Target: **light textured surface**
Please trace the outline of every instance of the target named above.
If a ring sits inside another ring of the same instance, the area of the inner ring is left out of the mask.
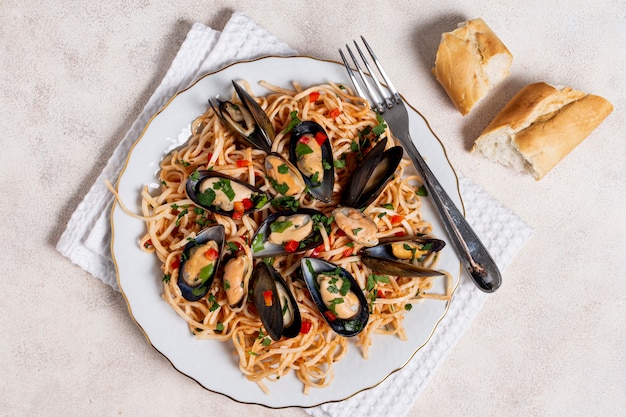
[[[117,147],[101,174],[71,217],[67,227],[56,248],[75,263],[97,278],[117,289],[111,250],[110,213],[113,196],[105,187],[104,182],[116,177],[124,163],[130,144],[139,137],[146,122],[169,98],[172,90],[185,88],[195,75],[213,71],[238,60],[249,59],[264,55],[294,55],[294,51],[243,13],[235,12],[220,32],[199,23],[193,25],[165,77],[136,121]],[[381,406],[394,415],[404,417],[450,351],[474,320],[485,300],[485,295],[476,288],[470,280],[464,277],[455,292],[454,299],[445,318],[439,323],[431,341],[411,358],[409,363],[378,386],[345,401],[311,408],[306,410],[317,417],[343,417],[375,414]],[[517,216],[464,176],[459,184],[462,197],[468,202],[467,218],[503,271],[531,236],[532,229]],[[137,306],[131,305],[130,309],[135,310]]]
[[[409,411],[409,415],[592,415],[617,416],[626,414],[624,354],[626,350],[625,263],[624,177],[624,87],[626,6],[622,0],[589,4],[576,0],[563,9],[540,2],[441,2],[416,6],[409,2],[376,2],[355,13],[350,10],[361,2],[336,3],[328,11],[308,2],[292,2],[287,8],[278,2],[215,2],[211,3],[109,2],[89,5],[78,2],[38,4],[3,2],[0,18],[0,102],[2,131],[1,173],[6,197],[0,203],[7,266],[3,274],[7,282],[0,325],[1,374],[0,409],[5,415],[212,415],[307,415],[300,409],[271,410],[238,404],[204,390],[172,369],[168,362],[151,348],[128,316],[122,297],[61,256],[54,248],[69,219],[162,79],[194,21],[221,30],[235,9],[244,12],[301,53],[336,60],[336,48],[361,33],[388,46],[377,50],[383,62],[397,62],[392,77],[407,99],[424,114],[446,146],[454,166],[520,216],[536,230],[532,239],[508,267],[503,288],[489,298],[475,321]],[[473,139],[521,85],[540,80],[570,86],[607,97],[617,110],[585,142],[539,183],[467,153]],[[511,78],[467,117],[461,118],[429,72],[440,35],[461,20],[482,16],[515,55]],[[373,27],[369,22],[395,22],[395,31]]]

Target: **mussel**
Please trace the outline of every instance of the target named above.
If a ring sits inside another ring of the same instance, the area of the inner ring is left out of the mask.
[[[414,277],[423,277],[444,275],[443,272],[421,266],[419,263],[433,252],[438,252],[445,246],[445,242],[438,239],[422,236],[403,236],[381,239],[380,245],[361,249],[360,254],[362,262],[374,272],[380,274],[386,274],[395,276]]]
[[[252,251],[253,257],[271,257],[291,253],[299,253],[318,246],[323,243],[323,238],[320,232],[320,222],[324,222],[328,219],[322,212],[312,209],[300,209],[296,211],[282,211],[271,214],[266,219],[259,227],[253,237],[252,244]]]
[[[218,214],[231,217],[235,217],[250,213],[256,210],[263,208],[269,200],[269,196],[265,192],[242,181],[232,177],[217,172],[205,170],[199,170],[190,175],[186,183],[186,192],[190,199],[200,206],[208,210]]]
[[[306,188],[306,184],[300,172],[291,162],[287,160],[280,154],[272,152],[265,157],[264,166],[268,180],[274,189],[279,193],[285,196],[294,196],[303,192]]]
[[[331,144],[327,134],[322,126],[315,122],[311,121],[303,121],[296,125],[291,132],[290,140],[289,157],[291,161],[299,170],[302,174],[312,196],[322,201],[327,202],[331,201],[334,185],[334,161]]]
[[[252,259],[244,253],[230,257],[227,261],[225,258],[223,269],[222,284],[225,291],[230,308],[234,311],[239,311],[243,309],[247,297],[249,285],[249,281],[253,270]]]
[[[295,299],[284,280],[274,267],[264,262],[259,262],[253,269],[251,281],[253,298],[254,304],[262,323],[270,337],[276,341],[283,337],[292,338],[299,334],[301,327],[301,318],[298,306]]]
[[[217,100],[218,104],[216,107],[210,100],[211,106],[221,121],[240,135],[247,143],[255,148],[262,150],[268,153],[271,151],[272,143],[275,137],[275,131],[272,124],[267,115],[257,102],[246,91],[246,90],[233,80],[232,83],[242,103],[242,106],[235,104],[230,101],[225,101]]]
[[[392,178],[403,156],[403,148],[400,146],[395,146],[385,150],[387,142],[387,138],[383,138],[368,152],[353,173],[350,179],[346,185],[341,197],[340,204],[344,206],[361,209],[366,207],[377,198],[387,184]]]
[[[331,328],[341,336],[349,337],[357,335],[367,324],[369,317],[369,311],[367,301],[359,285],[348,271],[332,263],[316,258],[302,257],[301,262],[301,271],[308,289],[318,309]]]
[[[203,230],[191,241],[185,245],[179,267],[177,283],[184,298],[190,301],[196,301],[205,296],[210,289],[216,273],[219,267],[225,239],[225,228],[221,225],[216,225]]]
[[[360,210],[349,207],[338,207],[333,212],[333,218],[339,228],[352,240],[362,245],[370,247],[378,244],[379,240],[377,236],[378,228],[375,222]]]

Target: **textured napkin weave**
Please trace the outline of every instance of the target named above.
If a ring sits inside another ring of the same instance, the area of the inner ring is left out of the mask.
[[[104,184],[105,180],[116,181],[132,145],[139,136],[151,117],[178,91],[187,87],[200,75],[217,70],[233,62],[271,55],[293,55],[297,53],[243,14],[235,12],[221,33],[201,24],[194,24],[164,78],[129,131],[117,147],[101,174],[71,217],[67,227],[57,245],[57,249],[77,265],[118,291],[115,269],[110,252],[111,235],[110,218],[113,197]],[[344,401],[307,409],[308,413],[316,417],[354,416],[375,415],[381,410],[399,417],[405,416],[422,389],[427,385],[435,371],[478,313],[486,298],[464,275],[447,313],[430,340],[401,371],[395,373],[377,387]],[[468,221],[491,253],[502,271],[529,239],[532,232],[531,228],[509,210],[468,179],[460,177],[460,187]]]

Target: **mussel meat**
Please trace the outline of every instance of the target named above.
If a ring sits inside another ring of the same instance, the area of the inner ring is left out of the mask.
[[[264,262],[259,262],[254,268],[251,279],[254,304],[263,325],[269,335],[273,340],[277,341],[282,337],[292,338],[298,335],[300,331],[302,322],[298,306],[294,297],[289,289],[287,284],[282,277],[274,267]]]
[[[387,138],[383,138],[368,152],[353,173],[350,179],[346,185],[340,201],[341,205],[360,209],[366,207],[378,197],[388,182],[392,179],[397,168],[403,156],[403,148],[400,146],[395,146],[385,150],[387,142]]]
[[[306,185],[301,173],[294,165],[279,154],[274,152],[269,154],[265,157],[264,164],[267,177],[273,188],[279,193],[285,196],[295,196],[305,191]]]
[[[378,244],[379,240],[377,236],[378,228],[374,221],[372,220],[360,210],[349,207],[339,207],[333,211],[333,217],[338,227],[352,240],[362,245],[370,247]]]
[[[331,144],[327,134],[323,127],[317,123],[312,121],[303,121],[294,127],[291,133],[290,142],[290,160],[301,172],[312,196],[322,201],[327,202],[331,201],[334,185],[334,161]]]
[[[231,257],[224,263],[222,282],[230,308],[234,311],[239,311],[243,309],[247,298],[249,282],[253,270],[252,261],[244,252],[240,255]]]
[[[241,216],[263,208],[269,200],[269,196],[265,192],[242,181],[237,179],[217,172],[205,170],[199,170],[190,175],[186,183],[186,188],[187,194],[192,201],[202,207],[208,210],[218,214],[234,218]]]
[[[319,222],[323,223],[329,219],[321,212],[313,209],[300,209],[296,211],[282,211],[271,214],[266,219],[259,227],[253,237],[252,244],[252,251],[253,257],[270,257],[292,253],[299,253],[318,246],[323,243],[323,239],[320,230]]]
[[[301,271],[308,289],[318,309],[331,328],[341,336],[349,337],[354,336],[361,332],[368,322],[369,314],[368,304],[362,290],[356,281],[348,271],[332,263],[316,258],[302,257],[301,262]]]
[[[445,242],[441,240],[433,238],[420,236],[402,236],[381,240],[379,245],[372,247],[361,249],[360,253],[362,262],[374,272],[380,274],[386,274],[395,276],[412,277],[420,277],[444,275],[443,272],[421,266],[420,263],[433,252],[438,252],[445,246]]]
[[[197,301],[206,295],[210,288],[219,267],[225,239],[225,228],[221,225],[215,225],[200,232],[195,239],[186,244],[183,250],[178,274],[177,283],[184,298],[190,301]]]
[[[272,143],[275,137],[275,131],[272,124],[267,115],[257,102],[246,91],[246,90],[233,80],[232,83],[242,103],[242,106],[235,104],[230,101],[225,101],[217,100],[218,104],[216,107],[210,100],[211,106],[216,114],[222,121],[225,124],[240,135],[247,143],[257,149],[263,150],[268,153],[271,151]]]

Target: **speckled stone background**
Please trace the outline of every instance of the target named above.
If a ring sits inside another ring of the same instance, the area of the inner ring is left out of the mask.
[[[313,2],[180,1],[33,2],[4,0],[0,7],[0,176],[4,198],[0,199],[4,286],[0,318],[0,416],[104,416],[238,415],[307,416],[302,409],[273,410],[239,403],[206,391],[173,369],[167,360],[150,346],[128,314],[123,297],[61,256],[54,248],[71,215],[159,83],[194,21],[221,29],[235,10],[245,13],[302,54],[337,60],[337,48],[361,33],[389,45],[377,53],[384,63],[396,62],[392,77],[409,102],[423,113],[443,143],[454,166],[533,226],[534,236],[505,272],[505,284],[493,296],[408,414],[412,416],[626,416],[626,279],[625,167],[626,1],[604,0],[592,3],[574,0],[565,5],[541,1],[443,1],[419,4],[411,1],[335,2],[325,7]],[[469,153],[472,141],[520,86],[537,81],[566,85],[607,97],[615,107],[613,114],[540,183]],[[515,55],[511,76],[479,107],[462,119],[429,72],[441,33],[453,29],[458,21],[481,16]]]

